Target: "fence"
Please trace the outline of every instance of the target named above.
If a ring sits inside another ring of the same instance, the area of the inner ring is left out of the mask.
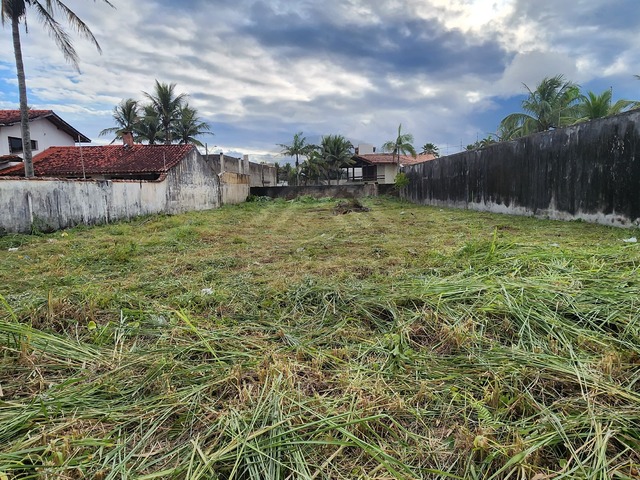
[[[495,212],[535,216],[565,220],[576,219],[619,226],[640,225],[640,110],[626,113],[534,135],[513,141],[498,143],[482,149],[464,152],[403,168],[409,178],[409,185],[402,190],[402,197],[416,203],[456,207]]]

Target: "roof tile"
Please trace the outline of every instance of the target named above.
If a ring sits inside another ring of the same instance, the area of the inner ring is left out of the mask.
[[[165,173],[178,164],[189,153],[196,147],[192,145],[147,145],[137,144],[127,148],[121,145],[97,146],[87,146],[83,147],[75,146],[51,147],[33,158],[35,176],[70,176],[110,174],[158,174]],[[16,166],[1,172],[0,175],[23,176],[22,166]]]
[[[21,117],[20,110],[0,110],[0,125],[10,125],[22,122],[21,121]],[[29,119],[33,120],[37,118],[53,114],[54,112],[51,110],[29,110]]]
[[[396,163],[396,159],[392,153],[376,153],[374,154],[368,154],[356,155],[360,158],[369,163],[374,165],[383,164],[392,164]],[[435,159],[436,157],[431,154],[419,154],[416,158],[406,155],[400,155],[399,160],[401,165],[411,165]]]

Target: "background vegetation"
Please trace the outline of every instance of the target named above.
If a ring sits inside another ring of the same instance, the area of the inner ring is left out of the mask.
[[[153,217],[93,228],[78,228],[49,235],[0,237],[0,478],[31,478],[384,479],[393,478],[638,478],[640,442],[639,246],[629,239],[640,232],[580,223],[566,223],[415,206],[387,199],[366,200],[369,212],[334,216],[335,201],[303,199],[293,202],[257,200],[253,203],[172,217]]]

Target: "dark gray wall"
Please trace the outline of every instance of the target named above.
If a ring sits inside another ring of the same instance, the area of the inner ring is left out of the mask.
[[[376,196],[378,186],[374,184],[368,184],[366,185],[342,185],[303,186],[271,187],[251,187],[250,191],[251,195],[258,196],[267,196],[273,198],[279,198],[292,199],[303,196],[311,196],[315,198],[324,198],[328,197],[335,198],[359,198],[367,196]]]
[[[593,222],[623,226],[640,225],[640,110],[583,123],[574,126],[533,135],[515,141],[499,143],[482,149],[469,151],[404,168],[410,180],[409,186],[403,189],[402,197],[417,203],[449,206],[496,212],[538,216],[559,219],[581,219]]]

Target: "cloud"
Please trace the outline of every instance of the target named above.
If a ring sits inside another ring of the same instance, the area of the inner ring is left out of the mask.
[[[524,92],[523,83],[533,86],[544,77],[561,73],[587,88],[613,84],[618,95],[632,99],[639,83],[631,75],[640,72],[640,45],[635,0],[579,0],[571,4],[548,0],[396,0],[392,1],[362,0],[289,1],[281,0],[140,0],[134,3],[115,0],[116,11],[100,2],[72,5],[91,28],[104,48],[101,56],[89,42],[73,36],[80,58],[80,75],[69,66],[34,16],[29,17],[29,33],[23,37],[30,103],[34,107],[53,108],[82,132],[103,143],[96,133],[112,124],[111,110],[123,98],[143,99],[142,91],[152,90],[154,80],[177,83],[179,92],[189,93],[191,102],[216,133],[201,140],[224,151],[250,152],[256,159],[277,157],[278,143],[286,143],[301,129],[310,139],[333,133],[379,145],[392,137],[399,123],[416,138],[416,145],[428,142],[450,145],[473,143],[478,132],[493,131],[508,108],[517,108]],[[11,50],[0,50],[0,105],[17,104],[16,83]],[[9,29],[0,31],[8,42]]]

